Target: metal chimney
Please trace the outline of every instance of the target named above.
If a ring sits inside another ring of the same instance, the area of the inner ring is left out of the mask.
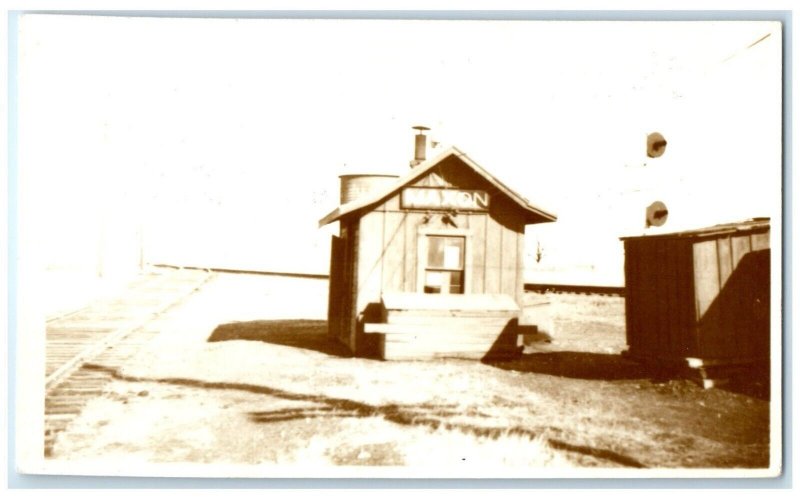
[[[424,132],[431,129],[427,127],[418,125],[411,127],[419,132],[415,137],[415,150],[414,159],[409,163],[412,168],[425,161],[426,157],[427,141],[427,137]]]

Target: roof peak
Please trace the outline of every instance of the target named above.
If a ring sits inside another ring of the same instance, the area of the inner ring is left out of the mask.
[[[482,177],[529,214],[528,220],[532,223],[552,222],[556,220],[555,215],[533,205],[526,199],[508,187],[475,162],[465,153],[454,145],[450,145],[434,157],[425,160],[412,168],[395,182],[385,188],[376,191],[361,198],[339,206],[319,221],[321,227],[338,220],[345,216],[362,210],[384,200],[419,178],[427,172],[450,156],[455,156],[464,164]]]

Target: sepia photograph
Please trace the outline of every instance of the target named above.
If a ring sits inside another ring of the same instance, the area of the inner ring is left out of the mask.
[[[272,18],[255,13],[19,13],[16,62],[16,454],[17,470],[26,474],[170,477],[407,478],[778,477],[782,472],[782,253],[784,25],[762,17],[734,20],[506,20],[324,17]]]

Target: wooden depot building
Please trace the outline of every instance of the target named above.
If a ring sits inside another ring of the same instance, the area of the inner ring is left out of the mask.
[[[523,291],[524,232],[526,225],[556,221],[556,216],[535,206],[501,182],[454,146],[426,161],[424,127],[417,127],[416,152],[411,170],[401,177],[381,175],[342,175],[342,205],[320,220],[320,227],[336,221],[340,223],[339,236],[332,239],[328,320],[329,332],[356,354],[386,359],[416,359],[442,357],[482,358],[508,355],[517,352],[517,328]]]

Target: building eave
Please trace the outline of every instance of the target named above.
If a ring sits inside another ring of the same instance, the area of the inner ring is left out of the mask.
[[[508,187],[475,162],[456,146],[452,146],[440,154],[419,164],[393,184],[370,195],[339,206],[319,221],[319,226],[322,227],[377,203],[393,195],[404,187],[410,184],[427,173],[435,166],[451,156],[455,156],[522,208],[528,214],[525,218],[527,224],[554,222],[558,219],[555,215],[532,204],[526,199]]]

